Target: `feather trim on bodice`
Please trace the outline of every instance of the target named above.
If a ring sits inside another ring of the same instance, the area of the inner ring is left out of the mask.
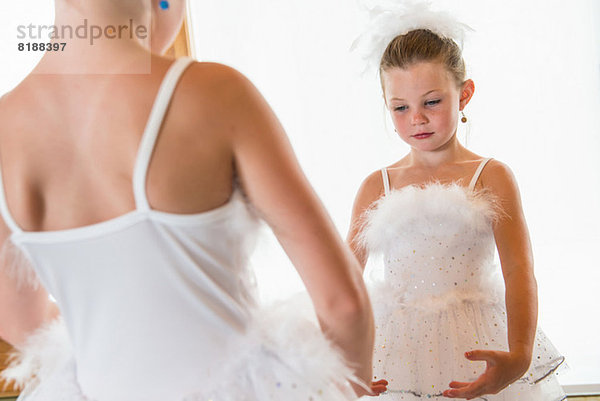
[[[431,311],[440,309],[450,304],[467,300],[485,300],[496,303],[501,297],[502,287],[498,266],[494,263],[495,245],[493,225],[500,213],[492,196],[487,191],[472,192],[457,184],[444,185],[435,182],[424,187],[408,186],[391,192],[377,201],[365,213],[359,241],[370,252],[383,254],[383,281],[377,285],[395,304],[423,308]]]
[[[378,199],[363,215],[361,223],[362,227],[358,242],[371,251],[383,251],[388,248],[398,233],[403,231],[410,227],[411,231],[419,231],[425,234],[453,234],[459,226],[470,227],[474,233],[488,233],[501,214],[497,201],[489,191],[483,190],[472,192],[456,183],[450,184],[431,183],[423,187],[412,185],[396,190],[392,190],[389,194]]]

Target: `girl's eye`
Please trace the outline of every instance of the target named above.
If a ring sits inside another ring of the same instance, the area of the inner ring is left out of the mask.
[[[427,106],[432,106],[437,104],[441,102],[441,99],[438,99],[434,100],[426,101],[425,104]]]
[[[394,111],[405,111],[407,108],[407,106],[398,106],[394,108]]]

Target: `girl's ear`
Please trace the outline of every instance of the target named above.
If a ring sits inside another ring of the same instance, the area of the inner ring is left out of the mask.
[[[459,110],[463,110],[466,105],[468,104],[472,97],[474,93],[475,88],[473,80],[469,79],[467,79],[462,85],[460,89],[460,102],[459,100],[460,105]]]
[[[174,42],[180,30],[185,18],[185,0],[168,0],[166,1],[152,0],[151,37],[151,50],[155,53],[160,54],[164,54],[167,50]]]

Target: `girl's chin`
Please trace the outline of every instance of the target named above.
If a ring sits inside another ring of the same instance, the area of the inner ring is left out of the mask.
[[[414,149],[420,151],[433,151],[439,149],[442,145],[438,143],[420,143],[414,144],[416,143],[411,143],[410,146]]]
[[[434,141],[432,136],[424,140],[411,140],[406,143],[413,149],[419,151],[436,151],[440,149],[450,147],[454,137],[447,138],[447,141],[440,141],[438,136]]]

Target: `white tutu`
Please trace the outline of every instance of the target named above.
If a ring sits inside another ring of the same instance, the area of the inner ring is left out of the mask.
[[[375,380],[385,378],[389,383],[387,393],[382,395],[385,399],[402,400],[415,400],[424,398],[444,400],[441,394],[452,380],[463,381],[474,381],[485,369],[485,362],[466,360],[464,352],[477,349],[508,351],[505,306],[500,302],[486,302],[482,293],[470,298],[459,293],[453,294],[435,304],[432,300],[416,306],[390,304],[393,292],[388,284],[382,282],[368,286],[374,307],[376,327],[376,343],[374,351],[374,370]],[[565,396],[553,376],[565,359],[538,328],[531,366],[525,375],[499,394],[484,396],[488,400],[511,400],[520,399],[516,394],[530,394],[532,400],[562,400]]]
[[[230,401],[299,400],[335,400],[344,401],[357,399],[349,381],[360,383],[346,363],[341,354],[321,332],[313,322],[305,318],[294,319],[285,305],[258,310],[241,341],[230,350],[232,356],[228,365],[219,367],[211,378],[198,377],[198,390],[179,401]],[[83,394],[77,382],[77,368],[65,327],[61,319],[40,330],[29,338],[26,345],[15,355],[9,368],[2,373],[4,379],[26,387],[18,400],[29,401],[63,400],[68,401],[94,401]]]

